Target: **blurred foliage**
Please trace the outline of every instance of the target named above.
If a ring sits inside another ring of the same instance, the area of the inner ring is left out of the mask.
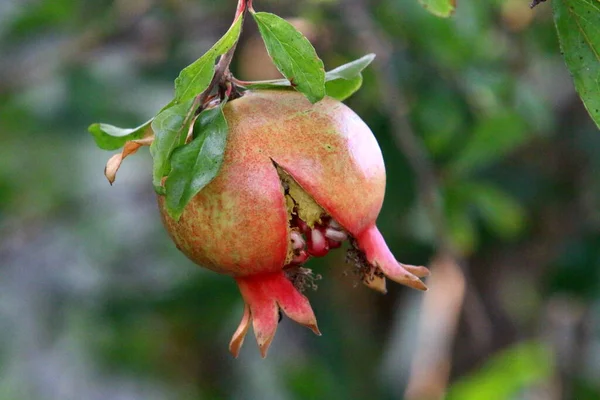
[[[480,399],[499,400],[514,398],[522,389],[541,383],[551,377],[553,368],[549,349],[536,342],[531,343],[522,343],[491,357],[477,372],[460,380],[452,386],[447,396],[449,400],[457,399],[464,400],[476,400]]]
[[[433,14],[442,17],[448,17],[453,14],[456,7],[456,0],[419,0],[419,1],[425,9],[429,11]]]
[[[356,287],[340,253],[310,263],[324,277],[318,291],[309,294],[324,335],[320,338],[284,319],[267,360],[260,360],[256,346],[249,340],[237,361],[227,354],[227,344],[243,310],[234,281],[197,268],[174,248],[160,224],[153,193],[151,157],[141,151],[123,167],[115,187],[110,187],[101,173],[110,153],[97,149],[85,129],[91,121],[110,121],[119,126],[138,126],[171,100],[173,81],[181,69],[206,51],[228,29],[235,5],[233,1],[162,0],[0,0],[0,305],[0,399],[307,399],[402,399],[409,379],[415,338],[432,332],[417,332],[421,295],[389,283],[387,297]],[[497,398],[600,399],[600,134],[576,94],[560,52],[549,3],[543,3],[530,12],[527,0],[460,1],[452,18],[436,18],[413,0],[363,1],[381,34],[391,39],[390,61],[410,106],[405,114],[432,157],[442,187],[439,200],[445,212],[452,237],[469,267],[469,286],[477,295],[484,322],[473,321],[469,296],[451,349],[450,399]],[[365,69],[363,88],[346,102],[369,124],[380,142],[388,170],[388,192],[378,224],[399,260],[425,265],[435,252],[432,227],[418,199],[414,174],[398,147],[390,116],[382,109],[376,68]],[[257,8],[287,17],[302,17],[327,70],[366,54],[359,41],[362,33],[351,30],[339,10],[346,2],[331,0],[276,1],[255,0]],[[257,29],[247,25],[234,70],[242,80],[248,64],[261,71],[270,68],[260,48],[251,48]]]

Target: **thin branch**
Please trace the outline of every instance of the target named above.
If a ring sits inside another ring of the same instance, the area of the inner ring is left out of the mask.
[[[208,88],[195,99],[193,110],[203,105],[216,87],[223,82],[223,79],[229,75],[229,68],[236,50],[239,38],[229,51],[221,56],[215,68],[215,72]],[[232,25],[235,24],[238,18],[243,18],[245,13],[252,8],[252,0],[238,0],[238,3],[234,19]]]

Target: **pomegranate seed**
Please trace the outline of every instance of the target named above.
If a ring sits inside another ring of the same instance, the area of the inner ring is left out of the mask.
[[[318,257],[323,256],[327,254],[329,250],[327,241],[321,227],[315,226],[315,228],[311,230],[307,244],[307,250],[309,254]]]
[[[330,228],[325,229],[325,235],[326,237],[335,241],[342,242],[348,238],[346,232],[341,231]]]
[[[305,246],[305,241],[301,234],[298,232],[294,230],[292,230],[290,234],[290,239],[292,243],[292,248],[295,250],[303,249]]]

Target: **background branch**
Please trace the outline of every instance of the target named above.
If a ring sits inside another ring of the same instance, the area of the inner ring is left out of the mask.
[[[341,9],[344,20],[353,32],[357,32],[364,51],[376,53],[377,57],[373,67],[377,77],[378,90],[384,100],[381,105],[390,119],[392,126],[391,130],[397,147],[407,159],[417,178],[419,199],[434,230],[434,239],[437,249],[437,254],[431,265],[432,277],[427,282],[431,290],[424,301],[419,328],[420,332],[429,332],[426,337],[419,335],[422,345],[417,346],[406,395],[407,399],[441,398],[446,390],[450,374],[451,362],[451,351],[465,297],[466,295],[473,304],[465,310],[478,337],[485,343],[490,324],[485,316],[479,297],[472,287],[466,285],[468,273],[465,264],[452,242],[440,198],[440,187],[437,179],[434,165],[418,136],[407,119],[408,106],[395,72],[393,57],[394,47],[392,42],[385,33],[378,29],[370,16],[364,0],[348,0]],[[431,329],[432,323],[437,328]]]

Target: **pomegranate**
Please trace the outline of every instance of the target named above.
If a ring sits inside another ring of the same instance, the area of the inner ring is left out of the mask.
[[[362,280],[369,287],[385,292],[385,277],[417,289],[427,290],[421,279],[429,273],[426,268],[401,264],[392,255],[375,223],[383,201],[385,186],[385,170],[381,152],[373,135],[365,123],[350,109],[339,101],[327,98],[313,105],[300,93],[293,91],[248,91],[242,97],[228,103],[223,109],[229,125],[229,135],[222,168],[216,178],[190,201],[178,222],[168,216],[162,195],[158,199],[164,225],[178,248],[195,263],[219,273],[230,275],[236,280],[245,303],[243,318],[230,343],[230,350],[236,357],[251,323],[263,358],[275,334],[281,311],[291,319],[319,333],[315,316],[308,300],[301,292],[308,286],[312,286],[314,277],[303,265],[309,258],[323,256],[346,240],[350,243],[347,258],[356,266]]]

